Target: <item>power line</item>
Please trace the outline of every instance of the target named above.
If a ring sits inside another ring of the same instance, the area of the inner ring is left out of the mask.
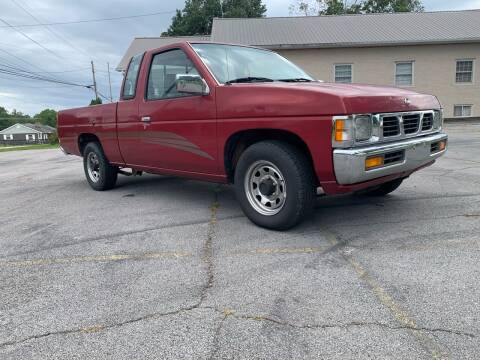
[[[0,51],[7,54],[8,55],[18,60],[23,62],[24,63],[36,68],[42,71],[43,72],[47,72],[47,71],[40,67],[34,64],[27,61],[22,58],[15,55],[6,50],[0,48]]]
[[[87,88],[91,88],[91,85],[87,85],[70,82],[61,80],[52,79],[36,75],[33,73],[31,73],[23,71],[18,71],[13,69],[9,70],[11,69],[0,68],[0,73],[3,74],[7,75],[20,77],[35,80],[48,82],[73,86]]]
[[[29,36],[22,31],[18,29],[17,28],[6,21],[0,18],[0,22],[4,23],[5,24],[10,28],[14,30],[20,34],[24,37],[31,41],[46,51],[57,57],[61,59],[65,59],[51,50],[47,48],[40,43]]]
[[[27,70],[24,68],[16,66],[13,64],[7,61],[7,64],[3,63],[5,64],[0,63],[3,66],[9,68],[9,71],[19,72],[27,74],[33,76],[44,78],[48,78],[49,80],[58,81],[65,81],[63,80],[54,77],[50,77],[43,75],[40,73]],[[68,81],[66,81],[66,82],[70,82]]]
[[[78,72],[83,71],[90,70],[90,67],[84,67],[86,68],[81,68],[69,70],[61,71],[44,71],[43,73],[53,74],[68,73]],[[97,71],[99,71],[98,69]]]
[[[82,49],[81,49],[72,43],[63,36],[49,28],[47,25],[42,24],[42,21],[37,17],[30,11],[28,10],[20,3],[16,0],[11,0],[15,5],[21,9],[33,19],[41,26],[47,30],[50,33],[61,41],[63,42],[73,49],[79,52],[88,57],[91,57]]]
[[[176,10],[172,10],[170,11],[166,11],[158,12],[143,14],[128,16],[115,17],[107,18],[92,19],[72,21],[60,22],[41,23],[37,24],[29,24],[15,25],[15,27],[28,27],[49,26],[66,25],[73,24],[77,24],[97,22],[111,21],[127,19],[131,19],[145,17],[149,17],[159,15],[171,14],[176,12]],[[0,25],[0,28],[5,27],[9,27],[9,25],[5,26]]]

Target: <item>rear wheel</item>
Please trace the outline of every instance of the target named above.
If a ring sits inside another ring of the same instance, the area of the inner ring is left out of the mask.
[[[112,189],[116,184],[118,173],[118,168],[110,164],[105,156],[101,146],[95,142],[91,142],[86,145],[83,155],[84,169],[87,180],[89,184],[94,190],[101,191]]]
[[[308,215],[313,208],[315,197],[315,189],[313,172],[311,166],[306,157],[300,150],[286,143],[275,141],[263,141],[252,145],[245,150],[239,160],[235,170],[235,190],[237,198],[245,214],[251,221],[260,226],[276,230],[286,230],[296,225]]]
[[[404,179],[397,179],[383,184],[370,190],[368,190],[358,193],[361,195],[376,197],[378,197],[385,196],[394,191],[401,185]]]

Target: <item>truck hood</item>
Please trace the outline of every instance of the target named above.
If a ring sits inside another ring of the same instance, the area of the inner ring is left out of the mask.
[[[230,117],[293,116],[332,115],[394,112],[435,109],[441,108],[435,96],[423,94],[400,88],[381,86],[357,84],[346,84],[314,82],[310,83],[288,83],[276,82],[274,83],[237,84],[217,87],[217,92],[219,116],[226,118]]]

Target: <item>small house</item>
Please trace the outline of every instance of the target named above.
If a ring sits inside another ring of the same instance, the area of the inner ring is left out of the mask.
[[[51,136],[56,133],[56,129],[47,125],[37,124],[21,123],[17,123],[1,131],[0,132],[0,144],[7,145],[16,145],[39,144],[49,143]]]

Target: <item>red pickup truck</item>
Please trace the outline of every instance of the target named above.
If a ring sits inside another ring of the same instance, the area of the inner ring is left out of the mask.
[[[310,213],[318,193],[328,194],[361,193],[380,197],[392,192],[413,172],[431,164],[446,151],[447,135],[442,132],[443,115],[441,107],[436,97],[398,88],[351,84],[325,83],[315,80],[305,72],[275,52],[251,47],[214,43],[182,42],[136,55],[131,60],[123,82],[120,102],[63,111],[58,114],[58,133],[64,152],[82,156],[87,181],[94,190],[107,190],[114,187],[118,174],[139,174],[143,172],[173,175],[234,185],[237,198],[246,216],[255,223],[266,228],[284,230],[296,225]]]

